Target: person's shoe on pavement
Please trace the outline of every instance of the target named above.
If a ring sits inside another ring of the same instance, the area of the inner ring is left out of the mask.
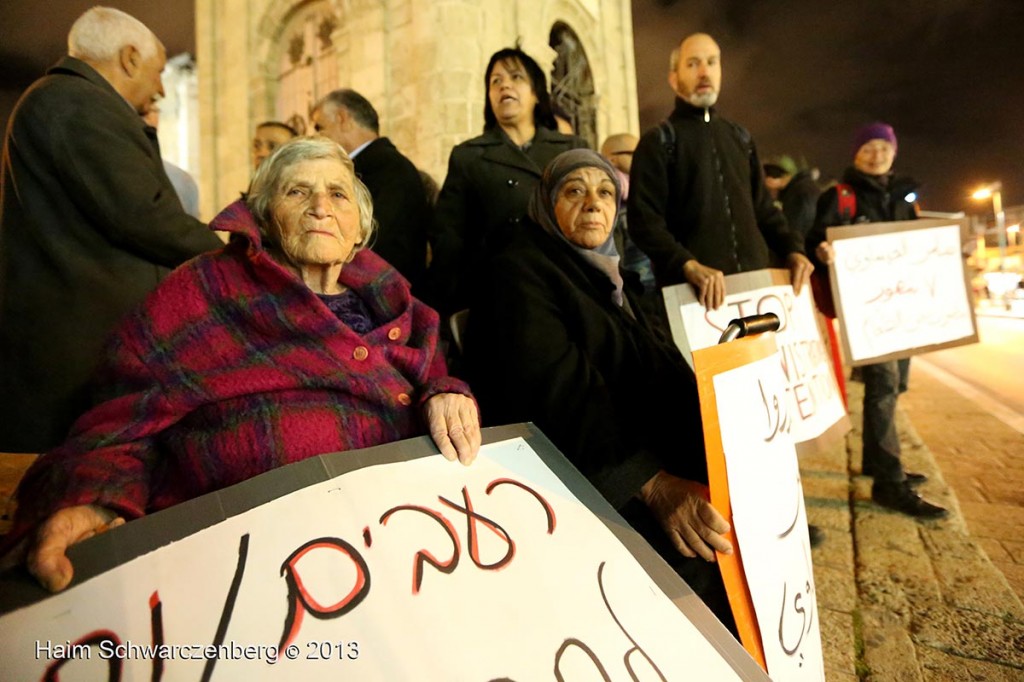
[[[906,482],[911,486],[917,486],[922,484],[928,480],[928,477],[924,474],[919,473],[915,472],[905,472]]]
[[[912,486],[917,486],[925,483],[928,479],[927,475],[920,473],[908,471],[904,473],[907,483]],[[875,471],[869,466],[862,466],[862,475],[867,476],[873,476]]]
[[[816,548],[824,542],[826,536],[825,532],[815,525],[808,524],[808,530],[809,540],[811,548]]]
[[[949,512],[943,507],[931,503],[923,499],[913,490],[911,484],[907,481],[893,482],[877,481],[872,485],[872,500],[881,506],[918,518],[945,518]]]

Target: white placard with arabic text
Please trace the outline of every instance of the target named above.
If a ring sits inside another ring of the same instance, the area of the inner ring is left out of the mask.
[[[939,348],[975,342],[978,338],[961,252],[961,225],[929,220],[894,223],[876,223],[828,229],[828,237],[835,252],[832,274],[832,285],[847,353],[853,364],[864,364],[872,360],[892,359]]]
[[[796,682],[824,680],[824,667],[806,514],[795,449],[788,430],[793,421],[786,380],[774,355],[722,373],[713,378],[732,509],[732,519],[743,562],[743,567],[758,623],[769,674],[774,680]]]

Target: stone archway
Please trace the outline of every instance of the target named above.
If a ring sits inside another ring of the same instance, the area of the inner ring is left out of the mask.
[[[551,90],[553,103],[568,114],[576,134],[584,139],[592,148],[597,149],[597,111],[594,81],[589,61],[581,41],[573,29],[566,23],[559,21],[552,26],[549,38],[549,44],[557,53],[551,74]]]
[[[294,7],[277,37],[277,49],[273,51],[277,59],[267,64],[269,76],[277,81],[273,109],[275,119],[286,122],[302,134],[307,132],[310,108],[321,97],[337,87],[339,82],[337,49],[334,41],[340,18],[329,0],[315,0]]]

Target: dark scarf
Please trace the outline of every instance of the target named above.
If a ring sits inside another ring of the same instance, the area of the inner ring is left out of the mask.
[[[616,187],[616,216],[622,208],[622,187],[614,168],[602,157],[590,149],[575,149],[561,154],[551,161],[545,169],[529,204],[528,215],[546,231],[566,243],[590,265],[606,275],[614,286],[612,297],[616,305],[623,306],[623,281],[619,269],[620,256],[614,242],[614,216],[613,227],[604,243],[592,249],[583,248],[567,239],[558,225],[554,210],[557,196],[569,173],[579,168],[594,167],[605,172]]]

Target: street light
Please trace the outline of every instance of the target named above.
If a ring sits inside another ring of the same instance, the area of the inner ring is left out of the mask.
[[[995,182],[987,186],[980,188],[971,195],[974,200],[985,200],[991,198],[996,221],[999,251],[999,270],[1003,271],[1007,244],[1007,238],[1005,226],[1005,213],[1003,212],[1001,196],[1001,182]]]

